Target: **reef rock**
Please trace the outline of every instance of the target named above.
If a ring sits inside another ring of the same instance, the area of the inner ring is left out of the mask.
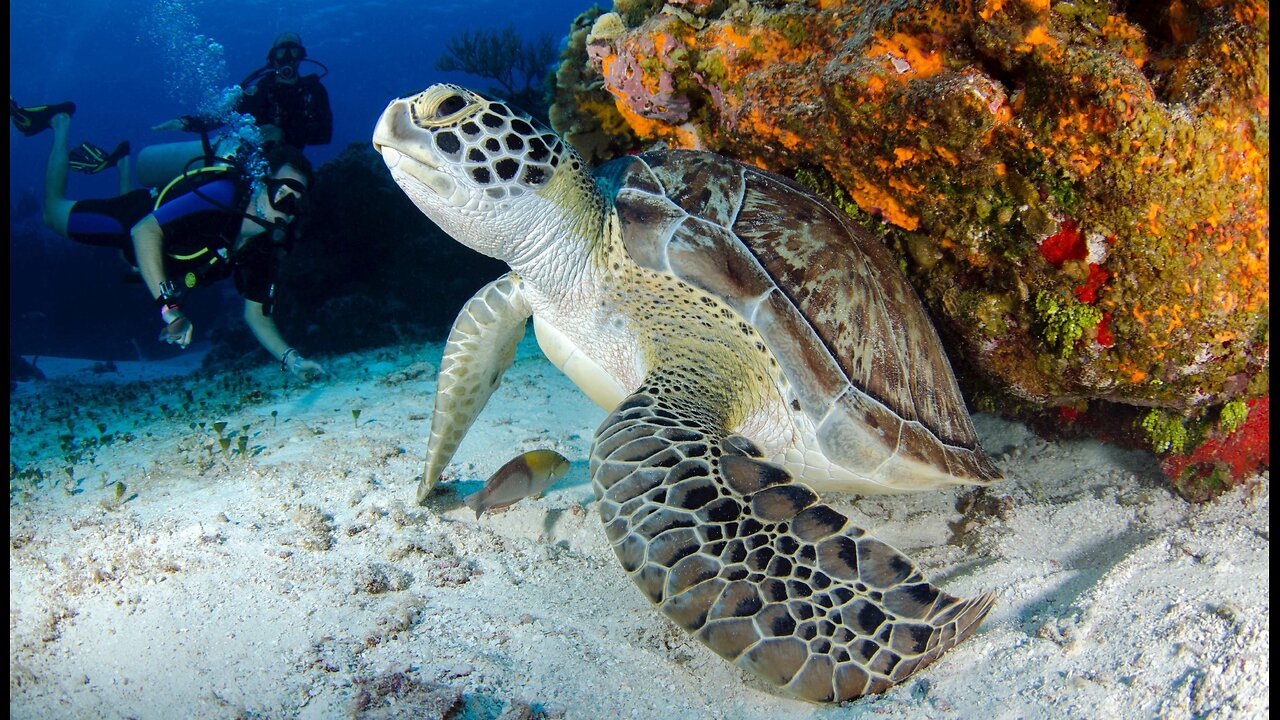
[[[1230,401],[1249,408],[1268,395],[1269,314],[1269,16],[1266,2],[1201,0],[1148,3],[1094,1],[994,0],[943,3],[746,0],[735,2],[617,0],[614,13],[582,16],[562,63],[552,121],[593,162],[652,143],[710,150],[796,177],[881,232],[928,305],[960,369],[972,372],[978,406],[1080,415],[1109,402],[1129,405],[1133,428],[1161,449],[1145,410],[1157,407],[1177,425],[1214,424]]]

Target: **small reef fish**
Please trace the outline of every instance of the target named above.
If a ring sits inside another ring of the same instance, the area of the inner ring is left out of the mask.
[[[475,511],[477,520],[483,512],[506,507],[524,498],[538,495],[547,489],[566,473],[570,466],[569,460],[555,451],[543,449],[526,452],[507,462],[488,479],[482,489],[463,498],[463,502]]]

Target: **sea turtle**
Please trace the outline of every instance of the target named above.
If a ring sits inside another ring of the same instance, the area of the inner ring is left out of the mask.
[[[840,701],[887,689],[929,663],[973,632],[993,605],[992,594],[962,601],[929,583],[911,560],[820,501],[815,491],[902,492],[960,484],[985,485],[1001,476],[982,451],[940,343],[918,300],[885,248],[836,208],[783,177],[705,151],[661,150],[615,160],[592,173],[560,137],[504,103],[453,85],[435,85],[416,95],[391,101],[377,124],[372,140],[400,187],[424,213],[459,242],[507,263],[512,271],[478,291],[457,317],[442,359],[420,502],[425,498],[512,359],[530,314],[545,355],[610,414],[597,429],[588,465],[604,529],[626,573],[666,616],[722,656],[795,697],[818,702]]]

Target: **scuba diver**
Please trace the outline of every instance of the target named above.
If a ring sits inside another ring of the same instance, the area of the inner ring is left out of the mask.
[[[310,163],[297,148],[282,144],[265,153],[266,177],[256,181],[237,164],[220,162],[183,173],[162,189],[128,189],[128,154],[118,162],[123,193],[111,198],[72,201],[66,194],[69,165],[68,139],[73,103],[22,108],[11,100],[11,120],[28,137],[52,128],[54,138],[45,177],[43,222],[57,234],[80,243],[116,249],[137,269],[156,303],[164,326],[158,339],[185,348],[193,339],[194,327],[180,309],[185,292],[231,276],[244,300],[244,319],[260,344],[288,371],[303,381],[324,375],[322,366],[304,358],[284,340],[270,314],[275,294],[278,263],[290,245],[314,177]]]
[[[239,85],[244,92],[234,108],[237,112],[251,115],[262,133],[264,150],[277,142],[300,149],[308,145],[328,144],[332,137],[332,115],[328,94],[320,80],[329,71],[323,64],[309,58],[298,33],[286,32],[276,37],[267,55],[267,64],[250,73]],[[204,133],[222,126],[217,119],[197,116],[183,116],[155,126],[153,130],[184,130]],[[305,60],[322,68],[322,74],[299,75],[299,65]]]

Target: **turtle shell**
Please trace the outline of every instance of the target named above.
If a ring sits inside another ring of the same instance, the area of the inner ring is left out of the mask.
[[[710,153],[669,149],[620,159],[598,169],[597,178],[616,208],[626,250],[640,266],[669,273],[717,297],[736,310],[759,332],[790,382],[800,409],[813,423],[821,450],[835,463],[869,478],[895,478],[894,485],[910,488],[915,477],[928,486],[944,473],[961,482],[985,483],[1001,476],[979,447],[974,429],[938,336],[915,293],[884,245],[841,211],[790,180]]]

